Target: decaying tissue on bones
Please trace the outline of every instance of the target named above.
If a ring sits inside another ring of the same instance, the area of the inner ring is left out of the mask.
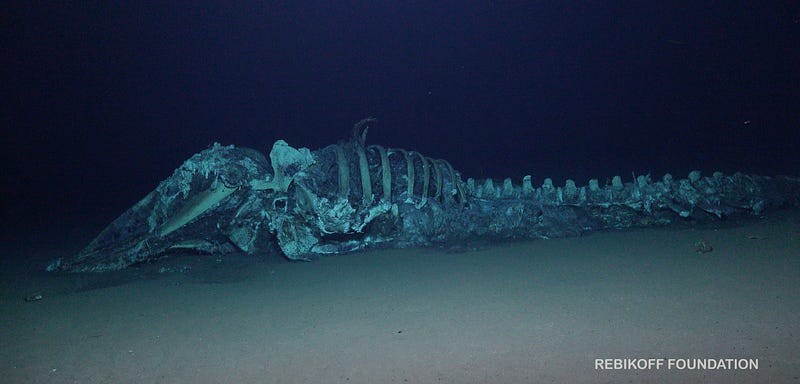
[[[216,254],[239,252],[256,255],[278,252],[290,260],[312,260],[324,255],[346,253],[376,247],[399,248],[478,239],[542,239],[571,236],[602,229],[661,226],[687,221],[711,221],[733,216],[753,216],[774,208],[800,205],[800,178],[785,176],[727,175],[717,172],[707,177],[694,170],[684,180],[668,174],[655,181],[647,174],[625,182],[618,176],[603,185],[593,178],[583,187],[570,180],[560,187],[547,178],[536,187],[530,175],[515,179],[465,179],[447,160],[432,158],[410,149],[390,148],[367,142],[367,130],[374,119],[366,119],[354,125],[350,139],[319,149],[296,148],[282,140],[276,141],[267,155],[255,149],[215,144],[185,161],[174,173],[102,231],[87,247],[72,257],[51,261],[48,271],[97,272],[117,270],[141,262],[154,260],[174,250]]]

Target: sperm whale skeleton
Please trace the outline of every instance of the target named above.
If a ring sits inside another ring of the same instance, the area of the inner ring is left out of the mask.
[[[667,174],[657,181],[644,174],[624,183],[619,175],[601,185],[596,179],[579,188],[572,179],[558,187],[549,179],[534,187],[531,175],[518,180],[464,180],[447,160],[431,158],[415,151],[370,145],[365,141],[372,118],[356,123],[350,139],[316,150],[293,147],[281,140],[274,142],[268,158],[257,150],[216,144],[189,158],[155,189],[104,229],[87,247],[74,256],[51,261],[48,271],[99,272],[117,270],[176,251],[220,254],[239,252],[256,255],[278,252],[290,260],[312,260],[324,255],[347,253],[376,247],[399,248],[469,241],[473,239],[543,239],[573,236],[606,229],[673,225],[677,223],[717,221],[728,217],[759,216],[766,210],[800,205],[800,178],[787,176],[726,175],[716,172],[707,178],[695,170],[682,180]]]

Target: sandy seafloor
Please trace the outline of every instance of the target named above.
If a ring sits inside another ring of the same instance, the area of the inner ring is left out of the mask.
[[[161,262],[107,275],[51,275],[37,271],[51,258],[78,251],[100,227],[87,226],[79,235],[42,233],[3,244],[2,286],[0,308],[0,381],[10,383],[584,383],[670,382],[769,383],[800,382],[800,211],[772,211],[767,218],[695,228],[656,228],[594,233],[583,237],[494,244],[470,244],[455,251],[439,248],[374,251],[331,257],[304,264],[246,256],[173,256]],[[759,370],[595,370],[596,358],[651,358],[758,358]],[[702,254],[694,251],[695,242],[705,239],[715,250]],[[177,268],[192,267],[181,273],[157,273],[160,267]],[[40,292],[44,299],[28,303],[22,298]]]

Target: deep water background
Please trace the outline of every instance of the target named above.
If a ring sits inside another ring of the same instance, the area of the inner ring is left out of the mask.
[[[716,1],[612,2],[444,1],[422,2],[291,1],[287,2],[135,1],[127,2],[18,2],[5,6],[2,19],[3,70],[2,75],[2,234],[6,240],[52,228],[107,224],[170,175],[182,161],[216,141],[267,150],[276,139],[315,149],[348,137],[352,124],[369,115],[380,119],[369,132],[368,142],[420,151],[428,156],[447,159],[467,177],[533,177],[536,185],[549,176],[558,184],[571,177],[583,186],[588,179],[651,173],[657,179],[667,171],[683,178],[690,170],[799,175],[800,163],[800,4],[790,2]]]

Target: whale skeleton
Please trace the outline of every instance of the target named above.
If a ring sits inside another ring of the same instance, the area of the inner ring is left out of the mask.
[[[87,247],[72,257],[53,260],[48,267],[48,271],[99,272],[118,270],[137,263],[154,260],[174,250],[219,254],[237,251],[255,255],[278,252],[290,260],[311,260],[324,255],[346,253],[368,248],[383,247],[398,248],[482,239],[543,239],[572,236],[603,229],[660,226],[686,222],[709,222],[731,217],[761,215],[765,210],[800,205],[800,178],[788,176],[724,175],[720,171],[704,178],[697,170],[680,180],[668,174],[656,181],[643,174],[626,183],[618,176],[602,185],[595,178],[579,188],[573,180],[567,180],[564,186],[555,186],[549,178],[535,188],[529,174],[516,183],[510,179],[464,180],[447,160],[433,159],[415,151],[366,144],[367,131],[374,118],[356,123],[351,139],[319,149],[295,148],[281,140],[275,142],[267,158],[257,150],[216,144],[188,159],[154,190],[105,228]]]

